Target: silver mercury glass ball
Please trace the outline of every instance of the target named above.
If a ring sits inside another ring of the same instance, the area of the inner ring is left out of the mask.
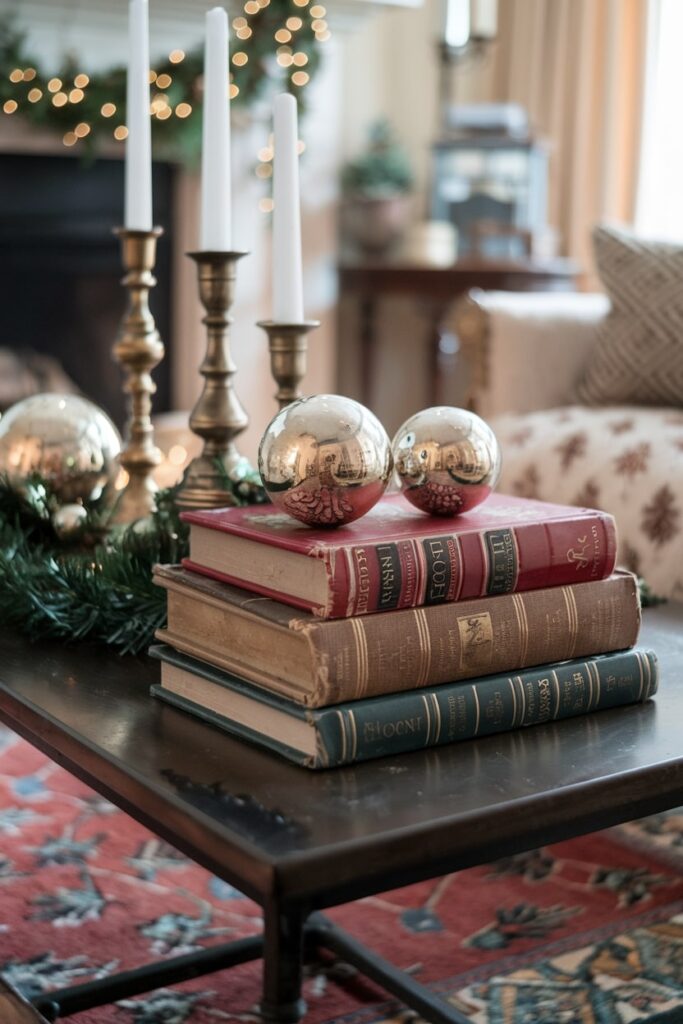
[[[298,400],[281,410],[267,427],[259,447],[258,465],[265,489],[274,504],[293,517],[310,526],[334,527],[353,521],[368,512],[382,496],[390,479],[393,465],[389,438],[379,420],[366,408],[354,400],[336,395],[318,395]]]
[[[52,525],[57,535],[60,539],[65,541],[73,538],[80,532],[84,525],[88,514],[83,505],[74,503],[60,506],[52,515]]]
[[[501,470],[501,455],[497,439],[488,424],[472,412],[454,407],[441,406],[425,409],[406,420],[395,435],[392,445],[395,468],[403,494],[418,509],[433,515],[454,516],[470,510],[485,500],[496,485]]]
[[[114,424],[98,406],[81,396],[70,394],[43,393],[26,398],[12,406],[0,419],[0,473],[6,473],[14,486],[23,487],[36,474],[44,481],[63,505],[98,499],[106,485],[112,483],[119,470],[117,459],[121,449],[121,438]]]

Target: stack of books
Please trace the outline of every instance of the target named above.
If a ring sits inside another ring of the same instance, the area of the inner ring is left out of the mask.
[[[415,511],[400,495],[385,497],[366,517],[334,531],[310,529],[267,506],[186,513],[190,526],[190,558],[181,566],[157,566],[154,580],[168,591],[168,623],[151,652],[162,661],[161,684],[153,687],[154,695],[309,768],[326,768],[518,728],[648,699],[657,688],[657,661],[652,651],[634,648],[641,621],[636,577],[615,569],[615,521],[605,513],[494,494],[480,507],[456,519],[434,519]]]

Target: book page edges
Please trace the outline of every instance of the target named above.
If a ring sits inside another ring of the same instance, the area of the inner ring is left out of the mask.
[[[331,566],[329,560],[329,550],[321,545],[307,555],[282,547],[266,544],[235,534],[229,534],[229,544],[224,534],[220,542],[216,543],[216,531],[193,524],[190,533],[190,559],[198,565],[222,573],[239,585],[255,587],[277,600],[285,596],[299,599],[317,615],[323,617],[328,614],[331,600]]]
[[[315,726],[309,715],[300,718],[229,688],[220,686],[178,666],[162,661],[162,687],[173,692],[187,700],[200,705],[258,734],[276,738],[280,742],[311,757],[317,755],[316,732]]]

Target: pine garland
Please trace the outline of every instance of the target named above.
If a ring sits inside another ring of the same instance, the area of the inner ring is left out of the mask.
[[[139,653],[145,650],[166,618],[166,593],[151,582],[154,564],[179,562],[188,552],[187,530],[178,515],[173,488],[157,495],[157,507],[150,519],[126,528],[107,530],[103,525],[107,513],[106,500],[90,505],[83,525],[69,542],[60,539],[51,522],[58,504],[40,479],[29,480],[20,491],[0,476],[0,617],[4,624],[27,634],[32,639],[88,640],[108,644],[121,653]],[[266,497],[254,473],[231,487],[240,504],[264,501]]]
[[[10,17],[0,19],[0,107],[2,116],[22,116],[35,125],[62,132],[65,146],[80,144],[91,149],[98,143],[125,138],[126,110],[126,70],[123,66],[85,75],[71,56],[59,68],[44,68],[31,52],[25,34],[15,28]],[[251,106],[271,84],[292,92],[302,106],[303,89],[315,75],[321,60],[320,46],[330,36],[323,7],[312,0],[248,0],[243,14],[233,21],[231,68],[232,99],[238,105]],[[198,156],[201,140],[201,120],[203,52],[201,47],[185,55],[180,49],[153,64],[156,79],[151,88],[153,142],[158,153],[193,161]]]

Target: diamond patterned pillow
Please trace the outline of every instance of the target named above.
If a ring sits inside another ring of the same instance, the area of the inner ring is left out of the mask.
[[[578,389],[579,399],[588,404],[627,403],[647,405],[683,406],[683,248],[672,244],[640,240],[623,230],[602,226],[593,230],[593,243],[598,271],[603,285],[611,301],[611,310],[601,326],[596,346]]]

